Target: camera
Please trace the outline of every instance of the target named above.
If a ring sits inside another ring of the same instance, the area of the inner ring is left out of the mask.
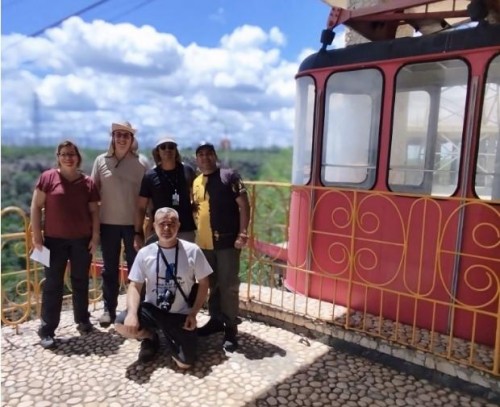
[[[163,293],[158,296],[157,306],[162,310],[169,312],[173,303],[175,299],[175,295],[169,288],[165,289]]]

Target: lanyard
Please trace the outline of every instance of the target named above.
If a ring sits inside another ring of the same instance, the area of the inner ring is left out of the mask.
[[[167,174],[166,171],[159,167],[157,172],[160,180],[161,184],[166,187],[166,188],[168,192],[168,183],[176,193],[179,188],[179,177],[177,165],[174,170],[174,177],[173,181],[170,175],[171,174]]]
[[[178,253],[179,249],[178,248],[179,244],[178,241],[176,245],[175,260],[175,272],[172,271],[172,269],[159,245],[158,246],[157,260],[156,277],[157,291],[156,289],[157,295],[157,301],[159,300],[158,295],[159,271],[159,257],[160,254],[163,260],[166,265],[166,273],[165,280],[167,280],[167,271],[171,275],[174,282],[176,286],[180,291],[182,296],[186,302],[188,302],[188,298],[179,284],[176,277],[177,273],[178,259]]]
[[[157,300],[159,300],[159,290],[158,290],[160,275],[160,254],[166,266],[165,279],[166,282],[173,279],[177,287],[177,280],[176,280],[178,260],[178,241],[176,245],[175,256],[175,269],[173,271],[171,266],[168,262],[161,248],[158,243],[157,261],[156,264],[156,288]],[[171,278],[167,278],[170,273]]]

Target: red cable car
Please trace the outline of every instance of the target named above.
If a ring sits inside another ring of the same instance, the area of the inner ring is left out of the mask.
[[[500,346],[500,32],[498,1],[443,1],[393,0],[387,5],[349,10],[333,7],[328,20],[328,29],[322,33],[323,49],[303,60],[297,75],[296,115],[287,268],[285,287],[289,290],[403,323],[490,345]],[[340,24],[349,26],[372,41],[327,51],[333,37],[332,30]],[[419,31],[419,36],[396,38],[396,34],[405,24]],[[457,20],[466,20],[466,25],[454,26]]]

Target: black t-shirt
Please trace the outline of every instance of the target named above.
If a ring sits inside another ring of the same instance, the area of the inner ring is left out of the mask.
[[[186,176],[194,172],[191,167],[186,164],[177,164],[176,168],[172,170],[164,170],[159,166],[149,170],[145,174],[142,180],[139,196],[151,199],[153,207],[153,218],[157,209],[164,207],[170,207],[178,211],[181,225],[179,232],[195,231],[196,227],[194,222],[189,192],[191,185],[189,185]],[[178,195],[178,202],[174,202],[175,193]]]

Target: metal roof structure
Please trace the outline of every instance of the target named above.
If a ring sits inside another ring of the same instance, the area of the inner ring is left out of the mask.
[[[342,24],[352,29],[371,41],[384,40],[396,38],[401,31],[407,33],[416,31],[424,35],[430,34],[473,21],[487,21],[493,23],[500,23],[500,0],[393,0],[373,6],[354,9],[347,9],[347,0],[322,0],[332,7],[326,23],[329,31]]]

